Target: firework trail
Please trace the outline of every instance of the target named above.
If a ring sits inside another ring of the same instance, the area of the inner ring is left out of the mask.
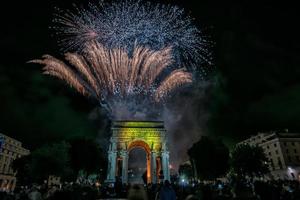
[[[191,17],[185,14],[184,10],[176,6],[166,5],[138,0],[116,0],[111,3],[100,2],[95,4],[90,4],[85,8],[79,8],[74,6],[73,10],[58,10],[55,15],[53,28],[60,37],[60,42],[64,50],[77,52],[82,50],[90,40],[96,40],[108,49],[113,48],[126,47],[128,52],[131,53],[134,47],[134,41],[141,46],[149,47],[152,50],[158,50],[169,46],[173,47],[174,64],[180,66],[184,66],[188,69],[200,69],[200,65],[204,62],[210,62],[210,53],[209,48],[211,44],[197,27],[195,26]]]
[[[155,112],[158,105],[175,90],[192,82],[192,73],[198,70],[204,78],[206,74],[202,67],[203,62],[210,62],[209,43],[199,29],[193,24],[193,20],[181,9],[175,6],[151,3],[140,0],[116,0],[111,3],[106,3],[102,1],[97,4],[90,4],[85,8],[79,8],[75,6],[73,10],[64,11],[60,10],[55,14],[54,27],[65,52],[65,62],[49,55],[45,55],[40,59],[29,61],[44,65],[44,73],[63,80],[83,95],[96,99],[103,107],[107,109],[114,119],[132,119],[136,116],[149,115],[149,111]]]
[[[69,64],[49,55],[45,55],[40,59],[32,60],[30,62],[44,65],[42,73],[57,77],[67,82],[72,87],[82,94],[97,99],[100,103],[104,101],[108,103],[110,112],[114,115],[123,109],[129,108],[131,112],[136,113],[139,108],[145,106],[143,102],[148,104],[152,102],[154,103],[159,102],[167,96],[175,89],[181,86],[192,82],[192,74],[188,72],[183,68],[171,71],[166,69],[172,64],[172,48],[168,47],[155,51],[145,47],[135,46],[131,56],[129,56],[126,50],[122,48],[107,49],[101,44],[97,42],[88,42],[84,50],[84,56],[77,53],[66,53],[65,58]]]

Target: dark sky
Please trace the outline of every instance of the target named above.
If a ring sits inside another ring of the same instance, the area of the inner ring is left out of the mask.
[[[254,3],[254,1],[223,1],[203,0],[191,1],[187,0],[181,1],[164,1],[184,7],[195,19],[197,24],[215,43],[214,50],[215,76],[211,77],[213,85],[209,93],[206,110],[210,116],[206,125],[207,134],[228,138],[239,139],[246,137],[259,131],[282,130],[286,128],[294,132],[300,132],[299,118],[300,114],[300,47],[299,12],[296,6],[282,0],[279,5],[269,1]],[[28,147],[35,147],[42,143],[82,135],[94,137],[98,134],[97,130],[107,128],[107,121],[95,111],[92,103],[69,89],[65,84],[51,78],[42,76],[40,66],[25,64],[28,60],[39,57],[45,53],[60,55],[52,31],[48,28],[51,24],[52,15],[54,7],[68,8],[72,3],[84,2],[88,1],[54,0],[33,1],[26,1],[11,1],[1,5],[1,35],[0,39],[1,49],[0,72],[0,132],[21,139]]]

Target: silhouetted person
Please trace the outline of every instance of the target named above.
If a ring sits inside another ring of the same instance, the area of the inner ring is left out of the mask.
[[[33,186],[31,191],[28,195],[28,198],[31,200],[42,200],[42,196],[37,187],[35,186]]]
[[[165,180],[164,184],[161,189],[159,193],[159,199],[162,200],[176,200],[176,196],[175,192],[172,187],[169,181],[167,180]]]

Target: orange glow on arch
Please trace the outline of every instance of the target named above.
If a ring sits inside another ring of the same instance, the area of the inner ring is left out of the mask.
[[[144,149],[146,151],[147,155],[149,155],[151,151],[151,150],[148,144],[145,142],[141,140],[136,140],[132,142],[129,144],[128,150],[130,151],[134,148],[136,147],[140,147]]]

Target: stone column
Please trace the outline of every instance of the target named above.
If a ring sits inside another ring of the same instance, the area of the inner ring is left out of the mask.
[[[117,156],[116,143],[114,142],[112,142],[109,147],[108,156],[108,165],[107,174],[107,178],[106,182],[115,182],[116,180],[115,181],[116,171],[116,166]]]
[[[170,182],[170,178],[169,165],[169,152],[167,151],[163,151],[162,154],[162,167],[164,178],[164,180],[169,180]]]
[[[122,183],[128,183],[128,152],[125,150],[124,149],[121,153],[122,163]]]
[[[147,153],[147,157],[146,155],[147,159],[147,183],[150,184],[151,182],[151,154]]]
[[[158,155],[157,156],[157,172],[158,178],[157,182],[160,183],[162,183],[161,177],[162,173],[161,175],[162,167],[161,158],[161,154],[160,154]]]
[[[157,183],[157,177],[156,162],[156,152],[152,151],[151,154],[151,173],[152,183],[155,184]]]

